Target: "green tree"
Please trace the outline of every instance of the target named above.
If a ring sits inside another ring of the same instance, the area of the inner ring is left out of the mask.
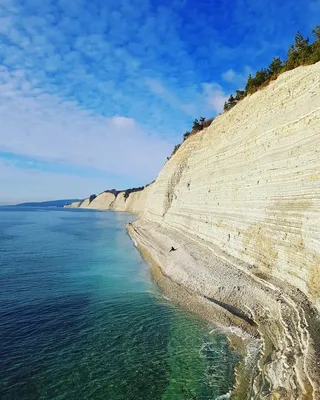
[[[297,51],[294,45],[291,45],[288,51],[287,56],[287,60],[285,64],[285,70],[289,70],[294,69],[297,65],[298,67],[298,60],[299,56]]]
[[[198,119],[195,119],[193,123],[192,131],[198,132],[197,131],[201,130],[201,125]]]
[[[191,132],[188,131],[187,130],[183,136],[183,140],[185,140],[190,136]]]
[[[267,70],[265,69],[261,69],[261,70],[256,72],[255,80],[255,84],[256,88],[258,88],[268,81],[269,75]]]
[[[231,94],[227,102],[225,102],[224,107],[224,111],[230,110],[233,106],[237,104],[237,101],[232,94]]]
[[[245,91],[243,90],[236,90],[236,93],[235,100],[239,101],[245,97]]]
[[[285,65],[285,70],[290,70],[295,68],[301,65],[312,63],[312,48],[309,44],[309,39],[307,36],[305,39],[299,31],[295,34],[294,45],[290,46],[288,53],[288,59]]]
[[[246,87],[246,92],[250,94],[254,92],[266,83],[269,79],[269,74],[268,70],[264,69],[259,70],[261,71],[257,71],[255,77],[252,77],[251,74],[249,75]]]
[[[312,30],[312,34],[313,34],[316,40],[320,40],[320,25],[318,25],[315,27],[316,28]]]
[[[205,117],[200,117],[199,120],[199,122],[202,128],[204,127],[206,119]]]
[[[315,40],[311,47],[312,47],[312,53],[311,62],[314,63],[320,61],[320,26],[318,25],[312,32],[315,38]]]
[[[234,105],[236,105],[237,102],[233,95],[231,94],[228,100],[228,102],[231,109]]]
[[[295,47],[298,52],[298,53],[304,51],[309,45],[309,38],[304,38],[300,32],[301,31],[298,31],[295,36]]]
[[[254,88],[254,83],[253,78],[251,74],[249,74],[246,86],[245,85],[245,90],[247,93],[251,93],[251,92]]]
[[[277,58],[273,58],[273,59],[270,65],[269,66],[268,71],[270,76],[274,76],[279,74],[281,72],[283,65],[283,64],[282,60],[278,57]]]

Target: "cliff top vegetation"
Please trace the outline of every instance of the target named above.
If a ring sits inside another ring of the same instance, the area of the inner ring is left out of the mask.
[[[262,88],[266,86],[284,72],[294,69],[300,66],[314,64],[320,61],[320,25],[318,25],[311,31],[315,41],[311,42],[309,37],[303,37],[299,31],[295,34],[294,43],[290,47],[287,53],[287,59],[283,60],[279,57],[274,57],[270,64],[267,68],[263,68],[257,71],[254,76],[249,74],[245,88],[241,90],[236,90],[236,94],[231,94],[229,98],[224,105],[224,112],[228,111],[233,108],[236,104],[248,95],[252,94]],[[208,119],[201,117],[194,120],[191,131],[186,131],[183,137],[183,142],[191,136],[198,133],[210,125],[214,118]],[[172,153],[167,159],[168,160],[175,154],[181,145],[181,143],[175,146]]]

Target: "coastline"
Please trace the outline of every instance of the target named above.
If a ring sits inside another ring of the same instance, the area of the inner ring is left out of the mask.
[[[91,203],[89,196],[79,207],[138,213],[138,219],[127,228],[145,258],[154,266],[153,271],[164,291],[169,290],[172,298],[222,326],[233,326],[261,340],[261,348],[250,383],[253,394],[242,398],[294,400],[320,400],[320,224],[319,159],[320,103],[320,62],[285,72],[263,89],[245,98],[229,111],[219,116],[200,133],[189,136],[168,159],[153,183],[141,191],[132,193],[126,199],[123,192],[114,199],[102,193]],[[178,250],[169,253],[172,246]]]
[[[157,224],[140,218],[127,225],[128,232],[143,257],[151,266],[153,278],[162,290],[166,294],[181,306],[214,323],[226,332],[233,346],[239,349],[245,357],[235,370],[236,384],[231,399],[318,399],[320,383],[316,372],[320,361],[320,344],[317,340],[317,334],[320,330],[320,322],[315,316],[316,312],[302,292],[281,282],[250,274],[242,268],[240,260],[233,260],[225,254],[218,254],[218,250],[198,238],[190,238],[177,231],[166,229]],[[168,253],[172,245],[177,251]],[[255,352],[248,353],[250,348],[255,348]]]

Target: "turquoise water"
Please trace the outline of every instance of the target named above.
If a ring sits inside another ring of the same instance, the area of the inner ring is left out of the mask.
[[[134,218],[120,213],[77,210],[14,209],[0,208],[0,399],[39,399],[176,400],[215,399],[229,391],[233,382],[233,369],[238,355],[228,347],[226,338],[223,334],[212,331],[213,327],[191,315],[178,309],[162,296],[150,279],[148,266],[141,258],[127,234],[124,225]]]

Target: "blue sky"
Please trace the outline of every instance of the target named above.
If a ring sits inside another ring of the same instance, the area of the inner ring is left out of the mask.
[[[175,144],[180,142],[184,131],[190,128],[193,119],[201,115],[211,117],[220,112],[227,96],[234,90],[243,86],[249,72],[268,65],[273,56],[284,56],[298,28],[305,35],[320,21],[320,0],[309,1],[291,0],[276,1],[248,0],[223,1],[185,0],[158,1],[146,0],[0,0],[0,202],[5,202],[70,197],[81,197],[110,188],[124,188],[144,184],[153,180]]]

